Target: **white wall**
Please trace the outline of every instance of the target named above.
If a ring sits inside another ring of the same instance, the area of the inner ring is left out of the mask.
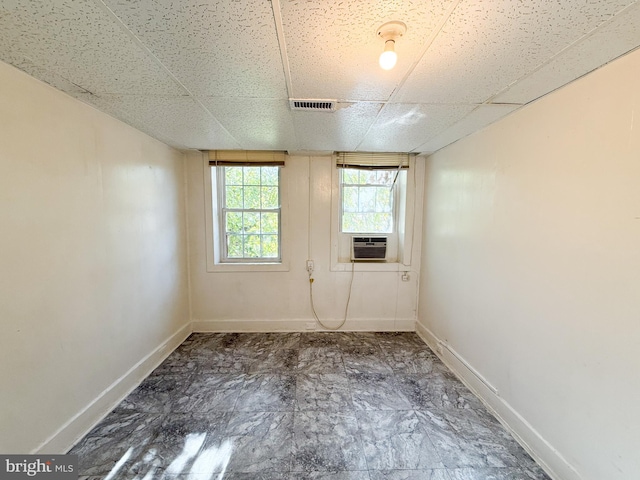
[[[307,258],[313,259],[315,263],[314,299],[317,313],[329,326],[335,326],[343,319],[351,273],[349,264],[331,268],[331,249],[332,177],[335,173],[334,160],[329,156],[287,156],[284,186],[288,208],[283,248],[288,271],[270,272],[213,272],[207,270],[207,249],[211,247],[205,233],[206,202],[210,202],[205,190],[205,176],[207,169],[200,153],[191,153],[187,159],[188,168],[190,263],[194,330],[272,331],[277,330],[304,330],[313,317],[309,304],[309,283],[305,265]],[[376,266],[357,264],[355,274],[346,330],[414,330],[417,301],[417,274],[419,267],[419,245],[422,217],[420,213],[416,227],[413,262],[410,267],[385,265],[388,271],[370,271]],[[402,282],[400,270],[409,270],[411,278],[409,282]],[[422,175],[418,185],[422,187]],[[341,267],[347,271],[337,271]]]
[[[0,323],[0,452],[27,453],[33,451],[63,452],[144,375],[189,329],[183,154],[174,150],[7,65],[0,62]]]
[[[560,479],[607,480],[637,479],[640,471],[640,155],[640,51],[627,56],[546,97],[478,133],[440,151],[428,159],[423,256],[419,306],[419,329],[436,348],[440,340],[446,345],[441,354],[511,426]],[[495,396],[454,354],[456,354],[499,392]]]

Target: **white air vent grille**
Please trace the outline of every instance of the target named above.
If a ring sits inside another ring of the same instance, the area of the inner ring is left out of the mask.
[[[320,111],[331,112],[336,110],[337,100],[317,99],[290,99],[290,107],[292,110],[311,111]]]
[[[374,260],[381,261],[385,260],[386,256],[387,237],[358,237],[354,236],[352,239],[352,260],[357,261],[370,261]]]

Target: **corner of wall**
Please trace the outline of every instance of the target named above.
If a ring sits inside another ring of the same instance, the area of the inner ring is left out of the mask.
[[[185,226],[186,244],[186,258],[185,258],[187,274],[188,313],[189,317],[187,322],[192,331],[193,316],[192,297],[191,263],[190,261],[191,245],[189,205],[189,192],[188,169],[187,165],[189,152],[183,152],[182,162],[183,168],[183,185],[184,189],[183,193]]]

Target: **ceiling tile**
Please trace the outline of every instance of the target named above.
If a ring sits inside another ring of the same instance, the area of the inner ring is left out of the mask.
[[[296,111],[292,112],[298,143],[296,150],[326,151],[330,150],[341,151],[354,151],[375,119],[382,105],[375,103],[355,103],[333,112],[316,112]]]
[[[461,2],[402,89],[394,100],[409,103],[483,103],[505,87],[530,72],[566,47],[604,22],[634,0],[569,1],[565,0],[529,0],[525,1],[501,0],[483,1],[470,0]]]
[[[39,68],[51,81],[56,76],[92,93],[165,94],[181,95],[185,92],[171,78],[164,69],[149,57],[129,36],[125,35],[113,17],[90,0],[54,0],[46,2],[38,2],[30,0],[14,0],[0,5],[0,59],[11,64],[11,58],[23,57]]]
[[[548,93],[595,69],[640,45],[640,3],[628,9],[624,15],[618,15],[614,19],[574,46],[564,51],[550,62],[539,69],[532,74],[516,83],[503,93],[497,96],[493,101],[507,103],[527,103]]]
[[[193,95],[287,98],[286,86],[271,4],[268,0],[239,0],[222,2],[211,0],[159,0],[153,1],[105,0],[106,4],[144,44],[180,81]]]
[[[208,149],[213,147],[221,149],[236,149],[241,148],[237,141],[229,134],[205,108],[192,98],[187,96],[179,97],[155,96],[133,96],[76,94],[74,96],[158,139],[178,148]]]
[[[432,153],[448,145],[453,142],[485,127],[518,109],[521,106],[515,105],[480,105],[468,115],[438,135],[432,138],[425,143],[414,150],[422,153]]]
[[[473,105],[427,105],[405,104],[387,104],[382,110],[360,145],[358,150],[369,151],[404,151],[409,152],[424,143],[426,139],[436,136],[463,118],[477,106]]]
[[[386,2],[363,2],[300,0],[302,1],[282,1],[282,13],[287,53],[289,59],[293,91],[291,96],[306,98],[324,98],[355,101],[359,100],[386,101],[412,64],[416,60],[424,45],[451,4],[451,0],[428,2],[401,0]],[[378,66],[378,58],[385,44],[376,35],[378,27],[391,19],[407,23],[407,32],[397,43],[398,63],[393,70],[385,71]]]
[[[242,145],[244,149],[267,150],[295,150],[297,146],[292,114],[287,100],[273,99],[203,97],[199,99],[218,120]]]
[[[57,89],[70,94],[81,93],[88,93],[85,89],[81,88],[67,80],[67,79],[39,65],[35,64],[29,59],[21,55],[15,55],[8,52],[0,52],[3,61],[48,84]]]

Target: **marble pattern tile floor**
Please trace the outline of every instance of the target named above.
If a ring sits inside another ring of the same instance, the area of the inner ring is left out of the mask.
[[[209,333],[192,334],[164,362],[68,453],[78,454],[81,480],[151,480],[155,479],[206,480],[550,480],[542,470],[487,410],[448,370],[415,333],[379,333],[314,332],[257,334]]]

